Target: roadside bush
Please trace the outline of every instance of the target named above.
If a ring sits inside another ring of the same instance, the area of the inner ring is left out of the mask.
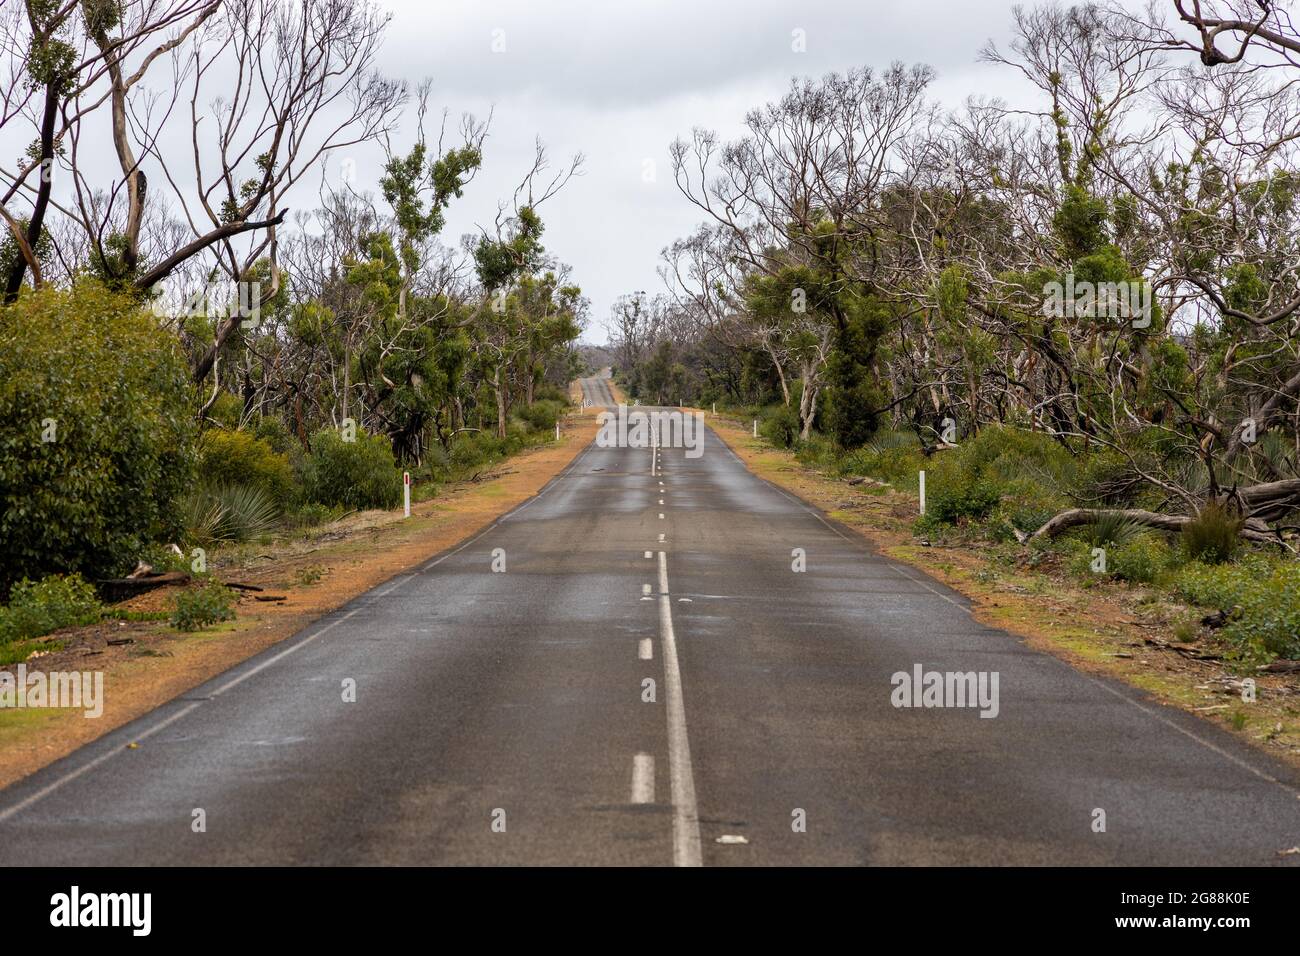
[[[481,431],[462,433],[453,441],[448,463],[453,472],[473,469],[491,461],[497,460],[507,454],[512,440],[509,435],[504,439],[498,438],[493,432]]]
[[[1045,486],[1057,486],[1075,473],[1075,462],[1068,450],[1048,434],[1009,427],[989,426],[962,442],[957,449],[941,452],[944,456],[955,455],[965,473],[999,482],[1030,478]]]
[[[228,541],[242,542],[259,537],[272,529],[281,512],[280,507],[265,489],[251,485],[202,485],[195,488],[182,499],[180,509],[185,526],[184,536],[189,545],[208,546]]]
[[[548,401],[557,403],[566,408],[569,403],[569,395],[565,388],[547,384],[542,384],[535,388],[533,394],[534,403],[542,401]]]
[[[980,479],[973,481],[941,482],[930,491],[930,483],[927,479],[927,500],[926,515],[937,522],[945,524],[956,524],[964,520],[978,521],[988,517],[1001,502],[1001,492],[995,484],[987,480]]]
[[[220,622],[235,619],[234,605],[235,597],[230,589],[213,580],[209,580],[202,587],[185,589],[174,597],[174,610],[170,619],[171,625],[181,631],[197,631]]]
[[[21,577],[77,570],[92,579],[130,570],[146,542],[166,539],[179,529],[173,501],[191,480],[195,461],[195,401],[188,366],[175,335],[160,328],[157,319],[133,300],[84,281],[68,292],[48,289],[23,294],[14,304],[0,309],[0,542],[0,596]]]
[[[538,400],[529,405],[524,407],[516,414],[533,429],[539,431],[553,430],[567,404],[552,400]]]
[[[861,448],[846,454],[841,458],[839,469],[841,474],[866,476],[910,488],[916,486],[919,470],[925,467],[925,459],[920,450],[920,441],[912,432],[881,429],[876,432],[871,441]]]
[[[1235,564],[1208,564],[1201,562],[1190,564],[1179,571],[1175,579],[1175,594],[1189,602],[1206,608],[1227,611],[1229,620],[1218,633],[1226,640],[1239,646],[1248,657],[1269,657],[1300,658],[1300,564],[1292,560],[1271,561],[1260,556],[1250,556]]]
[[[25,579],[12,587],[8,606],[0,609],[0,645],[38,637],[63,627],[87,625],[98,619],[101,606],[93,587],[78,574],[54,575],[35,582]]]
[[[293,471],[287,456],[276,452],[271,443],[244,431],[234,431],[223,429],[208,429],[200,439],[199,477],[202,481],[211,486],[252,486],[264,491],[281,504],[288,502],[294,494],[295,484]]]
[[[285,517],[285,523],[291,527],[300,528],[308,528],[338,520],[344,515],[345,509],[336,505],[327,505],[315,502],[307,502]]]
[[[997,515],[1006,529],[1005,538],[1015,538],[1012,529],[1027,533],[1035,531],[1066,506],[1069,502],[1062,496],[1031,480],[1011,481],[1003,489],[1002,500],[997,510]]]
[[[1243,523],[1242,517],[1211,501],[1202,510],[1198,516],[1183,526],[1182,539],[1183,548],[1189,559],[1209,564],[1224,563],[1232,558],[1240,545],[1240,533]]]
[[[1108,512],[1098,517],[1093,523],[1084,527],[1082,534],[1083,538],[1095,547],[1117,548],[1134,541],[1145,533],[1144,526],[1116,512]]]
[[[950,525],[965,521],[981,520],[991,515],[1000,502],[1001,494],[996,484],[967,467],[956,449],[938,452],[923,460],[921,466],[926,472],[927,497],[925,517],[935,524]]]
[[[1070,495],[1077,501],[1090,507],[1127,507],[1137,504],[1138,493],[1145,483],[1135,471],[1132,462],[1119,452],[1106,449],[1091,452],[1079,460],[1078,469],[1070,484]]]
[[[801,427],[798,412],[793,406],[780,404],[766,411],[759,427],[761,436],[778,447],[787,448],[793,447],[798,442]]]
[[[1110,546],[1107,551],[1108,568],[1113,577],[1134,583],[1145,584],[1153,583],[1169,568],[1173,554],[1171,550],[1159,536],[1146,534],[1134,537],[1122,543]]]
[[[335,429],[324,429],[313,436],[310,452],[303,461],[303,484],[306,498],[311,501],[359,509],[395,507],[402,499],[401,473],[398,469],[388,440],[381,435],[370,435],[358,429],[355,441],[346,442]]]
[[[301,451],[301,446],[287,425],[278,418],[269,416],[265,416],[257,420],[254,426],[254,433],[258,439],[270,446],[273,451],[288,458],[292,453]]]
[[[927,473],[927,517],[947,525],[965,521],[984,521],[998,512],[1001,520],[995,523],[994,533],[1009,531],[1008,524],[1026,532],[1055,513],[1062,501],[1057,491],[1075,468],[1068,452],[1045,434],[1006,427],[989,426],[955,448],[938,451],[922,464]],[[1010,499],[1006,507],[1001,507],[1004,496]]]

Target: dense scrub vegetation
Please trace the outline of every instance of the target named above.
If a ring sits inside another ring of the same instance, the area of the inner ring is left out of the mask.
[[[549,440],[565,407],[587,304],[568,267],[545,247],[542,209],[580,168],[580,155],[553,171],[542,143],[494,220],[455,244],[441,240],[447,209],[471,187],[486,150],[488,126],[471,116],[426,132],[430,85],[413,90],[378,73],[378,49],[388,19],[370,5],[340,0],[323,17],[286,0],[254,0],[237,4],[7,4],[0,11],[6,53],[0,83],[0,137],[32,146],[0,171],[0,598],[0,645],[13,645],[93,613],[80,599],[90,582],[127,574],[142,560],[156,569],[205,573],[195,550],[258,540],[364,509],[400,506],[403,470],[413,473],[418,501],[528,445]],[[176,627],[199,627],[224,619],[230,597],[214,585],[195,590],[176,610]],[[115,151],[69,148],[81,139],[114,145]],[[382,157],[360,169],[353,155]]]
[[[1177,586],[1185,598],[1239,609],[1229,632],[1248,654],[1296,654],[1298,597],[1284,586],[1294,565],[1300,486],[1300,178],[1296,164],[1300,109],[1292,53],[1300,42],[1285,15],[1261,5],[1264,31],[1215,19],[1217,4],[1153,6],[1145,17],[1099,3],[1013,10],[1014,39],[1007,50],[988,44],[980,57],[1025,81],[1036,100],[1014,106],[975,97],[947,115],[929,98],[932,70],[900,64],[794,81],[786,95],[745,115],[745,135],[729,143],[699,129],[671,146],[678,188],[705,218],[703,226],[663,250],[664,293],[628,295],[614,309],[612,346],[623,387],[643,403],[718,405],[761,420],[763,437],[833,472],[869,476],[915,491],[918,471],[927,470],[928,509],[918,535],[971,535],[1046,559],[1051,551],[1092,577]]]

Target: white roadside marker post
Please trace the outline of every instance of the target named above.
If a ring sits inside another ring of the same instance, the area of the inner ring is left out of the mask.
[[[757,439],[757,421],[756,418],[753,422],[753,437]]]
[[[555,440],[558,441],[560,440],[560,425],[557,420],[555,427]]]
[[[404,498],[404,514],[407,519],[411,516],[411,477],[409,471],[405,471],[403,476]]]
[[[920,514],[925,515],[926,495],[926,474],[924,470],[919,471],[919,486],[920,508]]]

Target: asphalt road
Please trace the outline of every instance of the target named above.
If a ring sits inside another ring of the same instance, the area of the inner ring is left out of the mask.
[[[1124,685],[1088,676],[972,619],[962,598],[913,570],[888,561],[787,494],[755,477],[710,432],[698,458],[679,448],[588,448],[546,490],[465,544],[373,590],[283,643],[0,793],[0,865],[50,864],[1287,864],[1276,851],[1300,844],[1298,776],[1206,723],[1158,705]],[[891,675],[924,671],[998,674],[998,715],[985,719],[975,707],[895,708]],[[604,382],[586,380],[586,394],[596,404],[613,401]],[[344,701],[345,682],[355,680],[355,702]],[[807,570],[791,569],[801,548]]]

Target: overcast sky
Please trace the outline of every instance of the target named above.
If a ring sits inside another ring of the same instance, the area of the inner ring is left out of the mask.
[[[450,245],[479,222],[491,222],[499,199],[506,199],[530,162],[534,136],[541,135],[556,163],[578,151],[586,156],[584,175],[543,208],[547,249],[569,263],[593,306],[586,341],[604,342],[604,321],[616,296],[634,290],[659,291],[659,250],[700,222],[699,212],[676,191],[668,161],[669,142],[698,125],[734,137],[747,110],[780,96],[794,75],[817,75],[863,65],[881,67],[894,60],[929,63],[938,73],[931,95],[949,109],[973,93],[1016,99],[1023,94],[1011,72],[977,62],[977,51],[989,37],[1003,43],[1011,26],[1008,0],[829,0],[797,3],[778,0],[682,0],[595,2],[554,0],[386,0],[394,15],[384,47],[383,69],[414,83],[427,76],[433,80],[432,106],[482,115],[495,110],[482,173],[452,210],[444,238]],[[358,184],[375,181],[367,159],[360,159]],[[806,53],[791,50],[794,30],[805,31]],[[643,177],[647,159],[655,162],[653,183]]]

